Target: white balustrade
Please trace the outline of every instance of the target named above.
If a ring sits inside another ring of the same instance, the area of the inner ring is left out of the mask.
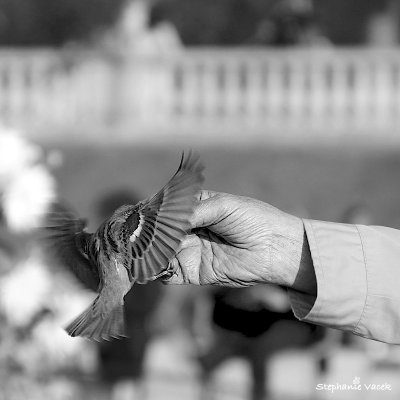
[[[202,129],[215,131],[236,130],[242,133],[254,131],[283,130],[303,132],[308,129],[322,135],[329,131],[334,132],[400,131],[400,52],[396,49],[382,50],[356,49],[243,49],[210,49],[188,49],[165,58],[126,55],[122,54],[106,55],[96,52],[46,50],[0,49],[0,122],[25,127],[40,129],[56,126],[67,128],[75,127],[96,129],[117,127],[132,131],[132,125],[137,129],[183,131]]]

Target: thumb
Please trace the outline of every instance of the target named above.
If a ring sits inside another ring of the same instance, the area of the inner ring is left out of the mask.
[[[200,200],[195,208],[190,221],[192,229],[197,228],[207,227],[219,221],[222,215],[226,210],[224,198],[227,194],[204,190],[199,193],[199,200]]]

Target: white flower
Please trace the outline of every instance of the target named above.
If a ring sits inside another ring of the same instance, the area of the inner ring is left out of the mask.
[[[32,317],[44,307],[47,305],[47,295],[50,289],[51,283],[51,277],[48,271],[40,262],[34,254],[18,264],[7,274],[2,276],[0,290],[0,306],[10,323],[15,326],[23,326],[29,323]]]
[[[13,130],[0,127],[0,191],[5,183],[6,183],[21,171],[33,163],[37,162],[40,158],[42,154],[40,147],[29,142],[21,136],[19,132]]]
[[[2,205],[7,223],[10,229],[18,232],[22,231],[26,231],[39,226],[42,218],[47,210],[49,205],[56,197],[56,186],[53,178],[46,168],[40,165],[35,165],[28,169],[25,169],[19,172],[8,185],[4,191]]]
[[[96,369],[97,363],[97,356],[96,345],[82,338],[75,338],[68,336],[57,318],[53,319],[47,319],[41,322],[33,331],[33,339],[36,348],[40,351],[42,360],[46,360],[46,367],[50,370],[70,366],[85,372],[91,373]]]
[[[69,336],[63,328],[91,304],[95,296],[95,293],[80,289],[70,278],[68,274],[60,273],[53,277],[53,283],[47,299],[48,307],[51,308],[53,315],[40,323],[34,330],[34,341],[46,360],[53,368],[69,366],[73,366],[87,372],[93,372],[97,364],[97,355],[95,345],[82,338],[73,338]]]

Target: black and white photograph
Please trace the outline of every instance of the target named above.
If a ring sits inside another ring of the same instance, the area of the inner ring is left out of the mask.
[[[400,0],[0,0],[0,400],[400,400]]]

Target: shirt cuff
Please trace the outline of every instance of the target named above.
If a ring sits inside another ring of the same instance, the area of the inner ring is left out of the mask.
[[[363,245],[366,256],[366,271],[368,283],[368,294],[362,315],[354,333],[371,339],[378,340],[388,343],[400,344],[400,295],[399,291],[400,273],[399,263],[400,257],[400,231],[391,228],[374,226],[367,226],[357,225]]]
[[[351,225],[303,219],[303,221],[310,248],[317,284],[317,297],[306,295],[291,289],[288,290],[289,298],[295,316],[301,320],[329,327],[350,331],[355,333],[365,307],[367,295],[367,282],[364,251],[360,235],[357,226]]]

